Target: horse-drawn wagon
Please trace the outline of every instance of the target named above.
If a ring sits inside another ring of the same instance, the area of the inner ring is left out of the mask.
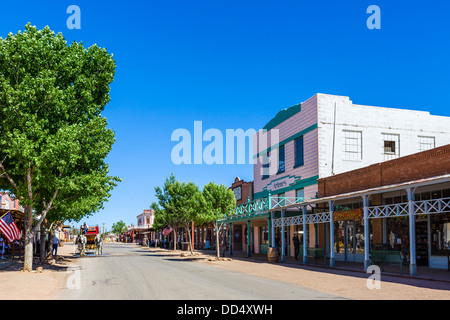
[[[99,233],[99,228],[98,226],[94,226],[92,227],[88,227],[86,231],[86,229],[84,230],[84,234],[86,237],[86,250],[91,250],[96,248],[95,238]]]
[[[97,255],[102,255],[103,240],[99,231],[99,226],[89,227],[80,227],[80,234],[77,238],[78,251],[80,252],[80,256],[86,255],[86,250],[90,250],[95,249]]]

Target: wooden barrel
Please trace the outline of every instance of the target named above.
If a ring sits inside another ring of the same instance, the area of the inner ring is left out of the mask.
[[[272,247],[268,247],[267,253],[268,257],[268,262],[271,263],[277,263],[278,261],[278,252],[277,248]]]

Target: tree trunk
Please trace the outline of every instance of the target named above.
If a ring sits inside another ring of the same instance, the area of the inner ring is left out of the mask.
[[[55,233],[51,226],[50,229],[48,233],[47,250],[47,256],[51,255],[53,247],[53,240],[52,242]]]
[[[33,269],[33,239],[32,216],[32,209],[30,205],[26,205],[24,209],[24,222],[25,226],[24,231],[25,235],[24,252],[24,266],[23,270],[31,272]]]
[[[46,241],[45,243],[46,235],[46,230],[43,224],[41,225],[40,240],[40,259],[41,263],[44,263],[46,256]]]
[[[190,252],[192,256],[193,254],[192,241],[191,241],[192,239],[191,234],[189,229],[190,225],[190,224],[189,222],[185,228],[186,231],[188,236],[188,241],[190,249]]]
[[[173,230],[173,235],[174,241],[173,239],[174,245],[174,252],[177,248],[177,242],[176,231],[176,227],[174,227]]]
[[[217,255],[217,259],[220,260],[220,253],[219,242],[220,244],[219,235],[219,229],[217,221],[215,224],[216,236],[216,243]]]

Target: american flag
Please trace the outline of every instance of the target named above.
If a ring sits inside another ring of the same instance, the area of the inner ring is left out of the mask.
[[[7,214],[3,216],[0,220],[0,230],[7,239],[11,242],[16,239],[20,240],[20,232],[16,224],[15,223],[11,213],[9,211]]]
[[[164,232],[162,232],[164,236],[167,236],[169,234],[173,231],[172,228],[171,229],[168,225],[163,231]]]

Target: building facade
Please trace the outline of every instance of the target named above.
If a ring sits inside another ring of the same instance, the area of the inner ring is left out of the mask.
[[[365,270],[371,263],[373,251],[395,254],[401,259],[400,266],[409,265],[411,275],[417,274],[417,266],[444,269],[449,269],[450,237],[450,144],[444,146],[336,175],[318,180],[319,197],[315,199],[308,199],[296,205],[279,206],[271,211],[281,210],[285,216],[273,219],[273,226],[289,232],[300,226],[305,232],[304,253],[303,260],[308,261],[307,252],[308,248],[321,248],[329,259],[331,267],[336,261],[357,262],[364,263]],[[302,209],[302,214],[289,216],[286,211]],[[308,213],[307,207],[315,206],[319,211]],[[314,230],[316,243],[312,243],[310,233]]]
[[[252,234],[261,232],[261,228],[268,225],[264,217],[259,217],[256,219],[240,219],[239,215],[234,217],[233,223],[229,224],[228,242],[230,253],[237,252],[242,252],[251,255],[251,253],[255,253],[266,252],[268,244],[264,239],[264,237],[255,236],[251,237]],[[247,182],[237,177],[230,188],[234,193],[236,200],[236,204],[238,208],[243,208],[247,207],[249,203],[252,203],[254,199],[253,188],[253,182]],[[250,240],[249,237],[249,231],[250,233]]]
[[[255,199],[267,197],[269,190],[273,196],[299,197],[314,198],[317,194],[317,179],[322,178],[367,166],[376,163],[427,150],[450,143],[450,117],[432,116],[429,112],[359,105],[355,104],[348,97],[323,94],[317,94],[305,102],[281,111],[264,128],[267,132],[259,131],[254,137],[254,187]]]
[[[252,228],[256,220],[264,224],[270,246],[275,246],[276,239],[281,239],[279,245],[281,257],[292,256],[296,253],[293,243],[294,236],[298,235],[303,246],[313,248],[328,243],[327,252],[331,253],[329,241],[331,234],[322,222],[327,220],[325,215],[329,214],[328,203],[315,201],[319,196],[318,180],[357,169],[439,147],[450,143],[450,117],[433,116],[428,112],[353,104],[349,97],[323,94],[317,94],[304,102],[281,111],[258,132],[253,136],[254,168],[254,201],[238,205],[232,217],[225,221],[231,225],[244,222]],[[256,232],[247,236],[250,242],[257,243],[264,236]],[[349,208],[363,209],[363,200],[358,198]],[[297,223],[303,218],[303,214],[307,214],[311,223]],[[364,261],[364,256],[355,255],[352,259]],[[333,255],[333,259],[341,259],[341,255]],[[287,225],[279,221],[292,221]],[[310,203],[306,206],[301,204]]]
[[[128,228],[128,231],[131,235],[133,242],[137,242],[143,245],[149,245],[150,241],[155,241],[156,239],[155,233],[153,229],[153,223],[155,214],[153,209],[144,209],[142,213],[137,216],[137,226],[132,226]]]

